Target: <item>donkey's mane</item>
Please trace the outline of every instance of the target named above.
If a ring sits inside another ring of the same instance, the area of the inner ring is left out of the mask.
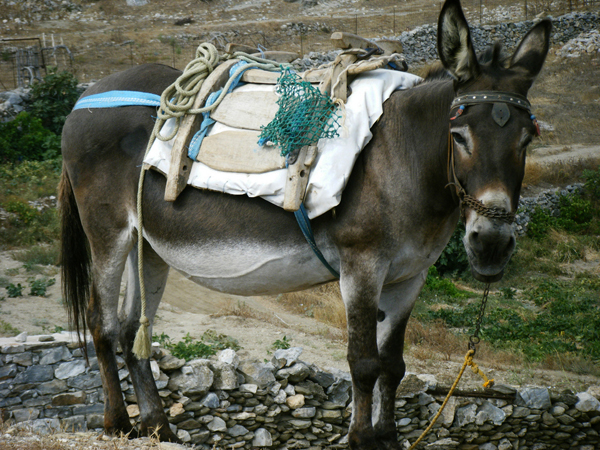
[[[499,68],[504,67],[508,58],[506,56],[503,51],[503,47],[500,42],[496,42],[492,45],[489,45],[483,52],[478,55],[478,61],[480,65],[488,65],[492,68]],[[446,69],[445,69],[440,61],[437,61],[425,69],[425,72],[422,83],[427,82],[443,80],[450,80],[453,78]]]

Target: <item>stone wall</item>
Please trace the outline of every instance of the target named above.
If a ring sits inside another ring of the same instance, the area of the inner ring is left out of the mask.
[[[173,429],[183,441],[205,448],[345,448],[351,410],[351,385],[349,373],[332,370],[326,371],[299,359],[302,349],[277,350],[269,362],[241,361],[233,350],[225,350],[214,359],[185,362],[154,346],[151,363],[154,377]],[[581,393],[556,392],[543,388],[527,388],[518,390],[508,386],[498,386],[492,390],[452,398],[422,448],[441,449],[519,450],[566,449],[593,450],[600,446],[600,386]],[[0,338],[0,412],[3,421],[18,428],[26,427],[42,433],[62,428],[77,431],[102,429],[103,420],[103,395],[97,361],[90,345],[90,365],[86,364],[81,351],[72,341],[72,333],[64,332],[56,335],[28,337],[24,342],[16,342],[14,338]],[[445,393],[433,376],[408,374],[401,384],[396,402],[396,422],[402,438],[413,443],[440,407]],[[119,374],[130,418],[137,421],[139,414],[135,394],[123,359],[118,355]]]

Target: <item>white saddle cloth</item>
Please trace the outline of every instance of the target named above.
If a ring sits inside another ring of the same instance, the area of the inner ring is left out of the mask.
[[[304,202],[309,218],[315,218],[338,205],[354,164],[361,150],[368,144],[372,137],[370,129],[383,113],[383,101],[388,99],[394,90],[409,89],[422,80],[417,75],[396,71],[379,69],[362,74],[350,84],[351,93],[346,104],[346,116],[343,125],[339,130],[339,137],[332,139],[319,139],[318,144],[318,153],[309,176],[306,196]],[[247,195],[251,197],[261,197],[278,206],[283,206],[287,169],[280,169],[269,172],[248,174],[217,171],[199,162],[194,162],[187,183],[197,188],[208,189],[235,195]],[[169,171],[171,152],[174,139],[170,141],[161,141],[157,139],[143,161],[166,175]],[[245,85],[237,89],[275,90],[275,85]],[[208,134],[212,135],[232,128],[216,123]],[[170,119],[164,125],[162,134],[167,135],[174,125],[174,119]]]

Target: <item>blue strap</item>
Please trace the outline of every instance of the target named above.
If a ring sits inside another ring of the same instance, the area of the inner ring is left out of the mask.
[[[305,208],[303,203],[300,204],[300,209],[294,212],[295,217],[299,225],[302,232],[311,248],[315,254],[322,263],[335,278],[339,279],[340,277],[339,273],[334,269],[331,266],[327,261],[319,249],[315,241],[310,222]]]
[[[156,107],[160,106],[160,96],[155,94],[133,91],[119,91],[115,90],[89,96],[79,99],[72,110],[94,108],[107,108],[127,106],[149,106]]]
[[[204,118],[200,126],[200,128],[194,135],[188,147],[188,157],[195,161],[199,153],[202,142],[206,135],[210,126],[215,123],[214,119],[210,118],[210,111],[202,113]],[[219,97],[221,95],[222,89],[210,94],[205,103],[205,107],[211,106]],[[250,68],[250,67],[241,71],[232,82],[227,92],[227,95],[229,93],[240,84],[241,77],[244,71]],[[242,67],[249,64],[245,61],[240,61],[230,68],[230,78]]]

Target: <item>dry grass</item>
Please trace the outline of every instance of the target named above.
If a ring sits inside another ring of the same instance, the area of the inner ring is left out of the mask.
[[[523,183],[527,185],[538,185],[545,183],[556,185],[564,185],[580,178],[584,170],[596,170],[600,164],[600,156],[596,158],[561,160],[549,163],[544,163],[528,160]]]
[[[156,433],[150,436],[137,439],[129,439],[129,435],[109,436],[103,433],[99,434],[94,432],[73,432],[68,430],[42,435],[35,433],[29,428],[14,427],[0,420],[0,449],[21,450],[63,450],[67,448],[105,450],[130,450],[163,449],[168,446],[161,444]]]
[[[314,288],[302,291],[285,294],[278,296],[278,301],[289,310],[297,314],[302,314],[320,321],[326,324],[340,329],[345,330],[347,325],[345,308],[342,299],[338,282],[327,284]]]
[[[600,99],[600,57],[592,55],[585,55],[575,58],[563,58],[549,55],[546,63],[538,78],[530,91],[529,97],[532,103],[534,112],[538,119],[549,124],[554,127],[554,131],[543,131],[540,141],[542,145],[558,144],[565,145],[573,143],[588,144],[597,144],[600,140],[600,114],[598,114],[598,103]]]

